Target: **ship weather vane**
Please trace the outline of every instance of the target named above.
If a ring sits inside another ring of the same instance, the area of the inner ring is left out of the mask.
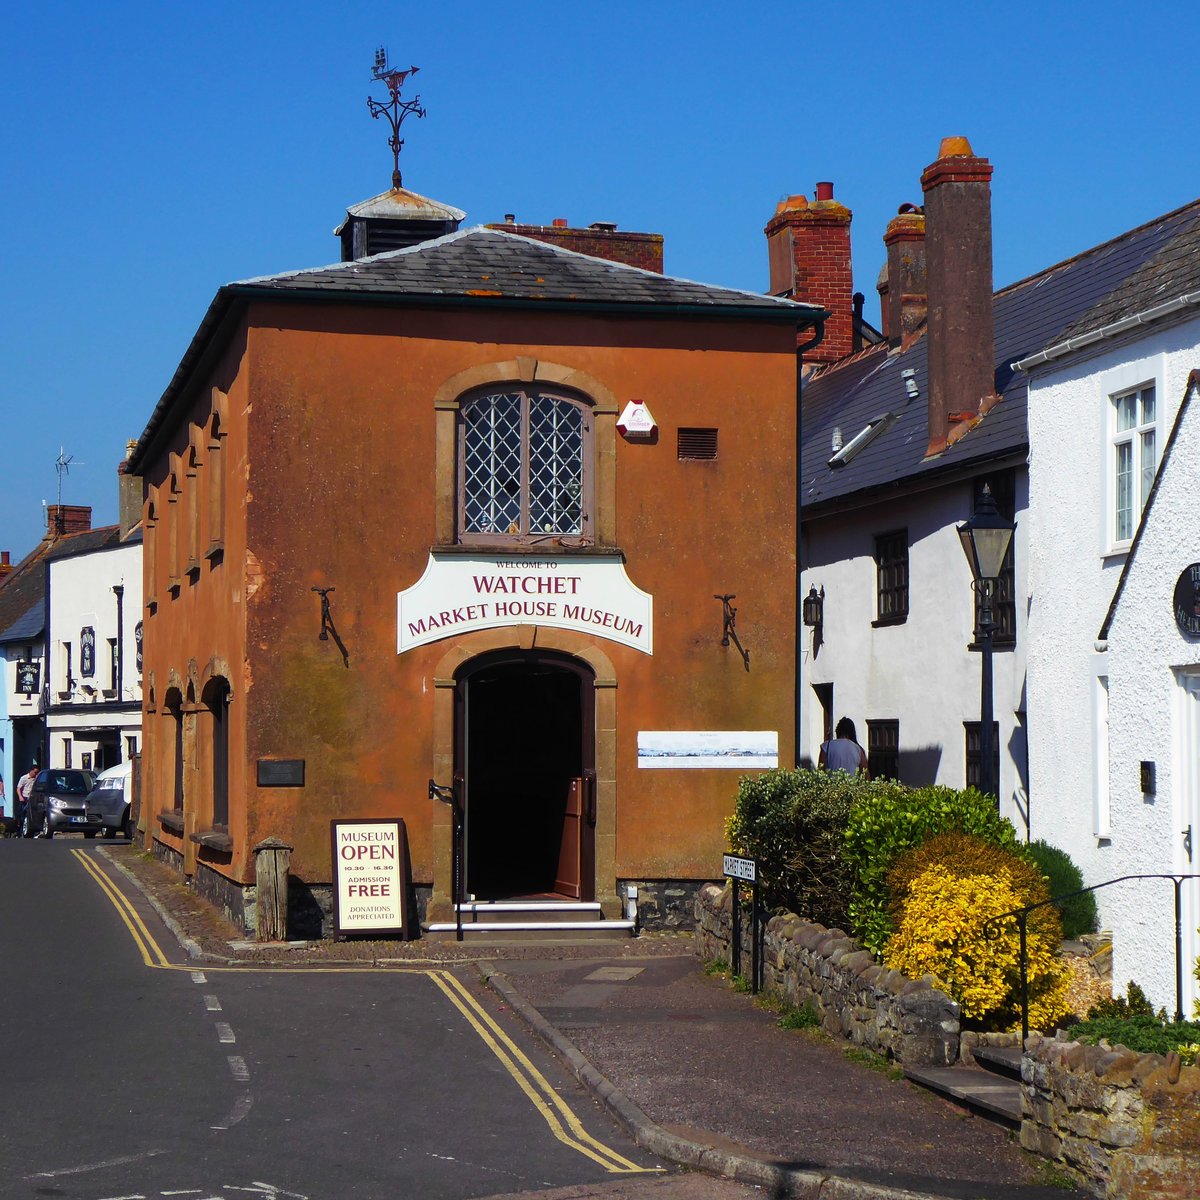
[[[386,48],[380,47],[376,50],[373,78],[384,83],[388,90],[390,98],[387,103],[379,102],[368,96],[367,105],[372,118],[386,117],[392,131],[388,143],[393,152],[394,166],[392,177],[392,187],[398,189],[402,187],[399,165],[399,153],[405,142],[400,136],[400,128],[405,118],[411,115],[424,118],[427,112],[420,104],[420,96],[415,96],[409,100],[402,99],[400,93],[407,78],[420,70],[415,65],[406,70],[396,70],[388,68]]]

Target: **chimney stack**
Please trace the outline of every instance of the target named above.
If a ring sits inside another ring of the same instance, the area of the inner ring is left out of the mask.
[[[833,198],[833,184],[824,180],[816,185],[816,198],[811,202],[802,193],[782,200],[765,229],[768,243],[771,294],[821,306],[831,311],[821,345],[806,354],[806,360],[816,363],[834,362],[853,352],[853,289],[850,239],[851,211]]]
[[[52,540],[68,535],[91,530],[91,506],[59,505],[47,505],[47,536]]]
[[[880,294],[887,307],[883,330],[891,347],[899,346],[919,329],[926,318],[928,306],[926,252],[925,246],[926,222],[924,212],[915,206],[905,204],[888,224],[884,237],[887,254],[886,299]]]
[[[120,535],[123,539],[142,518],[143,492],[141,477],[128,473],[128,460],[132,455],[137,444],[133,439],[127,442],[126,459],[118,465],[118,519],[120,530]]]
[[[10,558],[10,551],[0,551],[0,583],[11,573],[13,569]]]
[[[994,393],[994,341],[990,180],[993,168],[987,159],[976,157],[966,137],[944,138],[937,160],[925,169],[922,178],[927,223],[928,315],[928,457],[946,449],[953,417],[961,413],[977,414]]]

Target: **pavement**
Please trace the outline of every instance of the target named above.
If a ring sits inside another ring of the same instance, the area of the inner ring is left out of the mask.
[[[349,962],[379,966],[452,964],[490,985],[497,1010],[510,1009],[547,1043],[563,1063],[648,1151],[687,1168],[751,1185],[774,1197],[808,1200],[1086,1200],[1048,1165],[1020,1149],[1013,1134],[902,1079],[894,1065],[812,1030],[781,1028],[779,1015],[696,961],[690,934],[647,934],[621,942],[488,944],[420,941],[364,941],[259,944],[245,939],[220,914],[181,883],[178,875],[126,843],[99,847],[129,889],[141,890],[191,958],[199,962],[261,962],[299,969]]]

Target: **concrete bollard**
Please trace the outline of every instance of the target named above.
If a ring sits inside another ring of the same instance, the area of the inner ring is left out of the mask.
[[[256,858],[256,893],[255,922],[256,940],[266,942],[287,940],[288,886],[291,846],[278,838],[269,837],[254,847]]]

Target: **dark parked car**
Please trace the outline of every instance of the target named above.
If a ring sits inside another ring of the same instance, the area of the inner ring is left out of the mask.
[[[79,830],[88,838],[94,837],[103,826],[99,815],[88,815],[85,798],[95,785],[95,775],[90,771],[60,768],[41,771],[36,778],[22,823],[21,834],[27,838],[39,833],[49,839],[56,832]]]

